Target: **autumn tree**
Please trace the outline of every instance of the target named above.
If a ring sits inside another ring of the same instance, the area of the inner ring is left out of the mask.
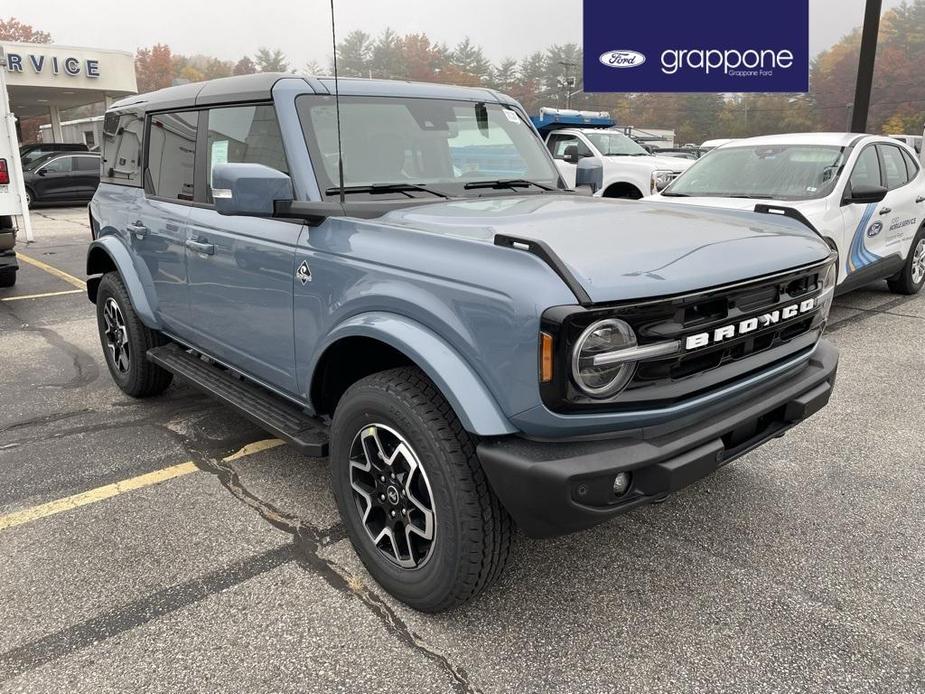
[[[29,43],[44,44],[51,43],[52,39],[50,33],[36,30],[30,25],[21,22],[13,17],[6,20],[0,18],[0,40]]]
[[[162,44],[156,44],[150,48],[140,48],[136,51],[135,62],[135,72],[139,92],[143,93],[170,86],[174,78],[174,72],[173,57],[169,46]]]
[[[249,56],[243,56],[234,66],[232,72],[233,75],[242,75],[253,74],[257,72],[257,67]]]

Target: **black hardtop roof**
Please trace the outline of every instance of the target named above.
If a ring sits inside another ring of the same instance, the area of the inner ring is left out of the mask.
[[[270,72],[236,76],[174,86],[143,94],[134,95],[115,102],[110,110],[135,110],[152,111],[236,102],[270,100],[274,85],[282,79],[300,80],[305,83],[306,90],[318,93],[333,93],[333,77],[317,77],[288,73]],[[339,90],[342,95],[382,95],[409,96],[491,101],[514,104],[514,100],[492,89],[394,80],[386,80],[355,78],[339,78]]]

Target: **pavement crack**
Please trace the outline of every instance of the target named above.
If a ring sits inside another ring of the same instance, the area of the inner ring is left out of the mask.
[[[426,644],[381,597],[374,593],[346,569],[330,559],[321,556],[321,550],[347,537],[344,524],[340,523],[323,530],[314,527],[262,500],[242,483],[236,470],[232,466],[206,459],[198,463],[203,469],[216,475],[221,483],[231,494],[251,508],[273,526],[292,535],[297,553],[297,564],[319,576],[331,587],[342,594],[355,597],[381,622],[386,629],[402,643],[437,665],[452,681],[453,690],[462,694],[475,694],[480,691],[470,680],[465,670],[451,662],[448,657]]]
[[[849,326],[869,319],[877,315],[891,315],[900,317],[917,318],[922,317],[906,314],[894,313],[890,310],[917,298],[918,295],[912,295],[897,297],[872,308],[864,308],[843,304],[834,304],[841,308],[858,311],[858,313],[854,314],[829,325],[826,329],[826,334],[837,332],[842,329]]]
[[[91,408],[83,408],[76,410],[49,414],[24,420],[10,424],[0,428],[0,434],[17,429],[38,425],[58,423],[57,422],[76,417],[92,412]]]

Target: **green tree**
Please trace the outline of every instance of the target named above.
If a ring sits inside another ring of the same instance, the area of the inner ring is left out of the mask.
[[[373,77],[388,79],[402,78],[406,76],[407,69],[403,62],[403,43],[401,37],[387,26],[375,41],[372,50],[371,68]]]
[[[259,72],[287,72],[289,69],[289,64],[287,59],[283,52],[279,49],[270,49],[261,47],[258,51],[255,57],[254,61]]]
[[[481,48],[473,43],[467,37],[458,44],[448,57],[449,64],[464,74],[475,78],[477,83],[483,78],[490,78],[491,64],[485,57]]]
[[[374,44],[369,34],[359,30],[355,30],[349,33],[337,46],[338,71],[340,75],[348,76],[367,77],[371,72],[374,49]]]

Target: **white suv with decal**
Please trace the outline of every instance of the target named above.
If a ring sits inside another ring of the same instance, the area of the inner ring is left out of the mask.
[[[885,278],[893,292],[916,294],[925,283],[925,176],[913,149],[889,137],[838,133],[806,133],[777,135],[737,140],[718,148],[698,161],[653,200],[682,204],[744,209],[796,217],[813,227],[839,254],[838,293]]]

